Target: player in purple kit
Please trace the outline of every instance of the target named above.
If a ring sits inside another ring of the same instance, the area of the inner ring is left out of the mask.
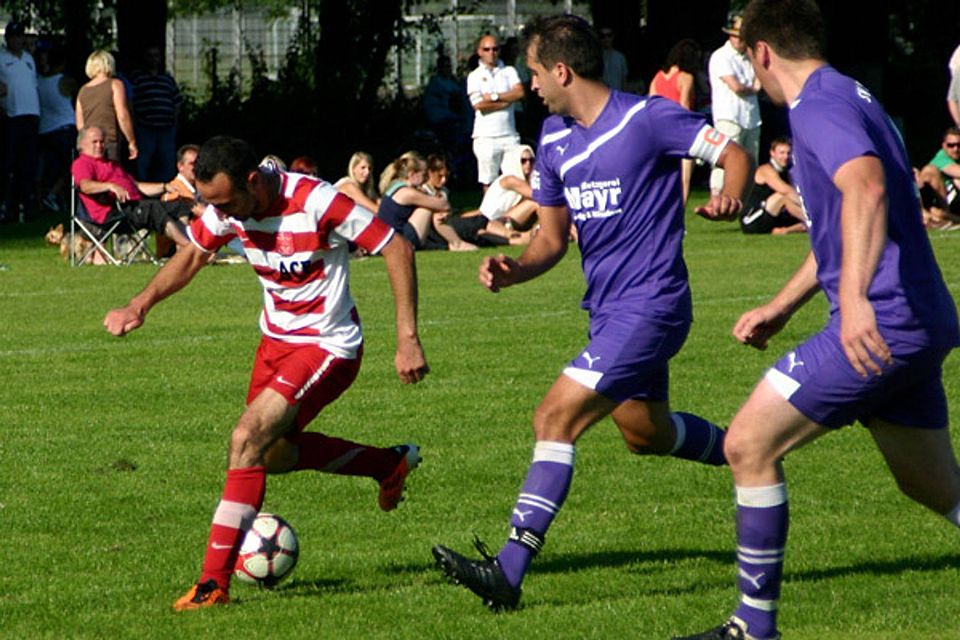
[[[788,452],[856,420],[867,427],[903,493],[960,526],[960,476],[947,427],[947,403],[941,379],[943,359],[960,341],[956,309],[939,271],[923,225],[911,169],[900,136],[874,95],[854,80],[840,74],[825,62],[823,21],[814,0],[753,0],[745,11],[741,33],[764,90],[776,103],[790,105],[789,118],[794,144],[795,176],[809,221],[812,250],[801,267],[770,302],[743,315],[732,330],[736,339],[762,350],[798,308],[822,288],[831,306],[827,326],[773,365],[735,417],[727,433],[725,449],[736,487],[739,605],[725,624],[690,638],[747,639],[779,638],[776,619],[788,525],[788,504],[781,459]]]
[[[480,266],[480,282],[493,292],[538,277],[566,254],[570,221],[576,225],[587,287],[582,305],[590,314],[589,344],[565,368],[535,412],[533,428],[536,441],[532,461],[512,515],[510,537],[495,558],[477,541],[483,560],[471,560],[441,545],[432,550],[439,565],[453,580],[469,588],[494,610],[515,607],[519,601],[522,581],[532,559],[543,545],[547,529],[563,504],[572,479],[576,440],[589,427],[610,414],[632,453],[676,456],[709,464],[722,464],[723,430],[696,415],[671,412],[668,400],[668,361],[682,347],[692,319],[690,290],[681,248],[684,229],[681,159],[696,156],[726,169],[724,189],[703,208],[708,216],[728,218],[739,213],[742,193],[752,172],[746,152],[708,124],[705,118],[663,98],[643,98],[609,89],[602,81],[602,49],[596,34],[583,19],[566,15],[539,19],[526,28],[528,66],[532,74],[532,85],[553,115],[543,125],[536,168],[531,181],[539,209],[540,231],[518,260],[502,255],[485,259]]]

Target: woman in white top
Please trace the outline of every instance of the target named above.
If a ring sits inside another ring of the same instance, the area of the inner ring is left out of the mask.
[[[501,166],[501,174],[490,186],[483,198],[479,210],[462,214],[466,217],[481,215],[488,218],[487,231],[514,239],[519,238],[523,241],[529,242],[530,233],[517,235],[517,230],[527,230],[535,225],[538,205],[532,198],[532,189],[529,183],[532,174],[535,157],[533,149],[527,145],[519,145],[505,153]]]
[[[373,178],[373,160],[371,155],[363,151],[356,151],[349,160],[347,175],[338,180],[334,185],[337,190],[346,195],[365,208],[376,214],[379,204],[379,199]]]

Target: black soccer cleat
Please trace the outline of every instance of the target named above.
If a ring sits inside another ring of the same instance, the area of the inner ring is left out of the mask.
[[[471,560],[446,547],[439,545],[433,547],[432,552],[440,569],[455,583],[466,587],[482,599],[485,605],[495,612],[517,608],[522,589],[510,586],[497,559],[491,555],[480,540],[476,539],[475,544],[484,560]]]
[[[688,636],[675,636],[672,640],[780,640],[780,635],[778,634],[769,639],[760,639],[747,633],[746,625],[743,621],[733,615],[729,620],[719,626],[701,633]]]

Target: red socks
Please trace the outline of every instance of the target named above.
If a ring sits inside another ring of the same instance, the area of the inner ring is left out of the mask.
[[[376,448],[336,438],[332,438],[316,432],[304,432],[291,440],[299,446],[299,457],[295,470],[313,470],[344,475],[365,476],[381,481],[391,473],[399,461],[399,453],[393,448]]]
[[[222,589],[228,590],[230,580],[243,538],[259,512],[265,492],[266,475],[264,466],[228,470],[222,498],[213,517],[200,582],[213,578]]]

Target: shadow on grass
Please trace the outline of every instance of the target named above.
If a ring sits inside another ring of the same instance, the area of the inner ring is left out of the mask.
[[[863,562],[820,569],[811,569],[803,571],[789,571],[789,555],[787,562],[787,570],[784,575],[787,580],[802,581],[815,581],[861,574],[867,574],[879,576],[890,575],[895,575],[907,572],[920,572],[941,571],[945,569],[960,568],[960,554],[939,555],[941,556],[923,555],[905,556],[895,560]]]
[[[258,588],[254,586],[242,590],[241,595],[249,599],[261,594],[277,593],[286,596],[309,596],[327,593],[350,593],[359,590],[353,587],[354,582],[338,578],[336,579],[320,579],[314,580],[294,579],[282,582],[277,586],[270,588]]]
[[[597,568],[613,568],[634,565],[672,563],[688,560],[704,559],[724,565],[732,565],[734,560],[734,551],[724,551],[689,549],[663,549],[650,552],[628,551],[607,551],[558,555],[535,561],[532,569],[538,573],[565,573]],[[433,561],[422,563],[412,563],[383,567],[385,573],[397,575],[406,574],[418,574],[428,570],[436,570]],[[462,549],[466,556],[479,558],[479,554],[472,549]]]

